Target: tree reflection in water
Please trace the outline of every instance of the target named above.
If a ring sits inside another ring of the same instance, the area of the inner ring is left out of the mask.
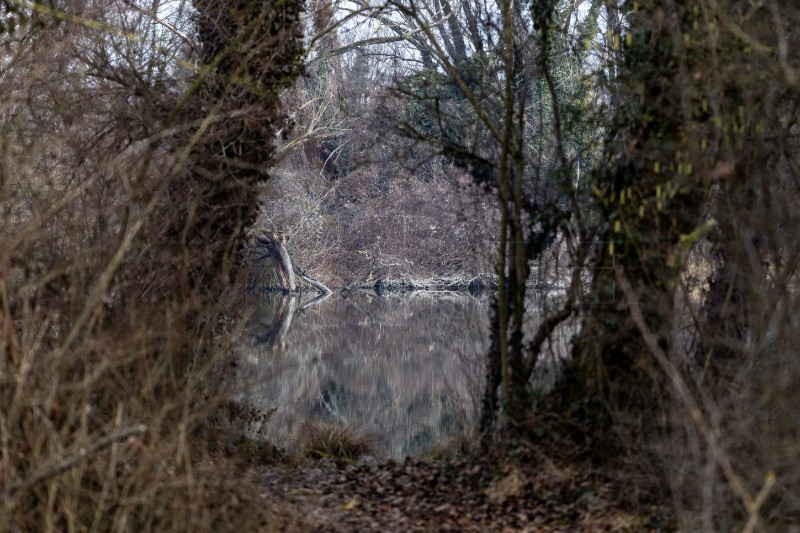
[[[311,425],[333,424],[345,427],[354,434],[371,438],[378,455],[397,458],[421,454],[448,440],[472,431],[476,422],[483,381],[483,357],[487,347],[487,299],[463,294],[415,294],[398,297],[380,297],[368,294],[336,295],[317,305],[300,306],[295,296],[272,294],[259,296],[249,331],[237,348],[235,401],[266,415],[247,423],[244,432],[252,438],[266,439],[291,450]]]

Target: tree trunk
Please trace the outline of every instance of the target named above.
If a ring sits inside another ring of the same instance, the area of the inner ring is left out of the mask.
[[[669,354],[669,332],[673,322],[675,288],[683,265],[679,252],[685,239],[696,231],[706,205],[706,186],[698,176],[707,156],[700,150],[697,130],[710,127],[708,118],[699,114],[691,121],[685,120],[680,107],[689,88],[703,94],[695,85],[704,80],[688,75],[696,65],[686,43],[673,37],[691,31],[693,16],[691,9],[682,7],[673,27],[656,21],[674,20],[672,15],[656,1],[628,15],[636,30],[625,36],[628,41],[615,83],[630,93],[616,104],[614,128],[607,135],[604,158],[592,181],[597,201],[599,247],[595,264],[595,275],[580,339],[573,345],[573,356],[558,391],[563,412],[574,413],[585,427],[584,434],[589,439],[601,438],[614,448],[627,449],[659,428],[668,382],[630,313],[626,299],[619,290],[616,268],[621,268],[638,300],[644,322],[657,338],[660,349]],[[615,48],[623,36],[615,34],[608,45]],[[682,62],[673,59],[678,52],[688,59]],[[603,447],[591,446],[602,454]]]
[[[259,236],[256,240],[256,246],[265,252],[260,254],[258,258],[262,259],[268,256],[272,259],[281,284],[281,291],[289,293],[297,292],[300,290],[297,285],[295,279],[295,274],[318,290],[322,294],[331,294],[332,292],[326,285],[312,278],[304,271],[294,266],[286,249],[282,235],[270,233]]]
[[[281,235],[277,234],[264,234],[256,239],[256,245],[260,247],[272,258],[277,273],[281,283],[281,289],[285,292],[295,293],[297,290],[294,274],[294,269],[289,255],[287,251]]]

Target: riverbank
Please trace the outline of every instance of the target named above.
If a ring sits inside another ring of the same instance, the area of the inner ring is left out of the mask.
[[[497,284],[493,276],[478,276],[473,278],[461,277],[408,278],[380,278],[374,281],[357,285],[357,289],[365,291],[372,291],[379,295],[394,294],[403,294],[411,292],[464,292],[477,296],[487,292],[496,290]]]
[[[364,280],[359,280],[343,286],[329,285],[325,286],[330,292],[343,293],[354,291],[371,292],[380,295],[402,295],[414,292],[452,292],[467,293],[477,296],[494,293],[498,286],[495,276],[486,274],[472,277],[463,276],[417,277],[383,277]],[[277,285],[259,285],[253,277],[244,288],[251,292],[280,293],[326,293],[315,286],[301,284],[293,291]],[[567,282],[555,280],[544,282],[530,281],[525,288],[532,293],[554,293],[559,294],[565,291]]]

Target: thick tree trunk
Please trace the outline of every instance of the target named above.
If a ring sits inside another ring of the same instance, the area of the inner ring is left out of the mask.
[[[281,289],[285,292],[292,293],[300,291],[295,280],[295,274],[318,290],[322,294],[331,294],[332,292],[327,286],[311,277],[301,269],[293,266],[292,262],[284,243],[282,235],[278,234],[266,234],[259,236],[256,240],[256,246],[260,248],[265,253],[259,255],[260,260],[269,256],[272,260],[281,284]]]
[[[256,238],[256,244],[264,250],[274,262],[275,268],[281,283],[282,290],[286,292],[296,292],[297,288],[294,275],[294,269],[282,238],[280,235],[272,234],[266,234]]]
[[[707,206],[706,189],[700,170],[709,156],[700,150],[699,132],[711,122],[700,113],[691,121],[685,119],[680,106],[689,90],[704,94],[703,89],[693,86],[703,80],[686,74],[694,67],[695,51],[673,37],[692,31],[692,8],[680,7],[680,17],[654,1],[629,14],[632,26],[639,30],[630,32],[617,82],[637,96],[621,98],[616,107],[615,127],[608,132],[603,163],[592,181],[597,201],[599,248],[595,264],[595,276],[580,337],[573,347],[573,355],[558,391],[562,412],[579,414],[586,439],[601,439],[618,451],[629,449],[659,431],[670,382],[654,358],[651,348],[631,315],[626,296],[621,293],[617,270],[623,271],[641,313],[643,324],[656,336],[659,350],[670,354],[669,333],[673,323],[675,290],[683,265],[679,253],[682,243],[695,232]],[[594,445],[592,449],[604,454],[610,448]],[[685,62],[675,60],[676,54],[684,54]],[[674,20],[673,27],[656,21]]]

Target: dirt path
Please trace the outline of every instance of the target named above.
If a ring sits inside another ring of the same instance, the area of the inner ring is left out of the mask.
[[[403,532],[436,531],[663,531],[672,529],[665,507],[637,505],[635,509],[623,504],[631,495],[620,481],[611,481],[593,469],[559,466],[543,458],[536,461],[520,461],[500,467],[479,460],[443,461],[413,461],[375,465],[354,464],[338,465],[331,460],[305,461],[298,464],[280,464],[248,471],[247,477],[261,492],[259,498],[272,509],[269,529],[277,531],[328,531],[335,532],[394,531]]]

